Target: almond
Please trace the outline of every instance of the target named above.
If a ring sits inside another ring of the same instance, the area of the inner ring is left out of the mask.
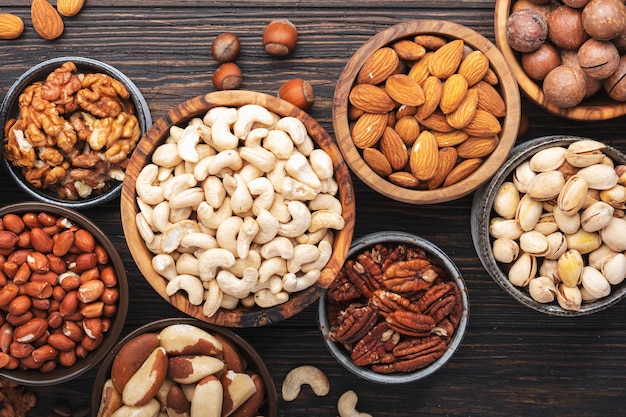
[[[460,105],[468,91],[468,83],[464,76],[457,74],[453,74],[444,82],[441,99],[439,106],[443,113],[448,114],[457,109]]]
[[[7,13],[0,13],[0,39],[14,39],[19,37],[23,33],[24,29],[24,23],[22,19],[18,16],[13,14]]]
[[[471,137],[457,147],[458,154],[462,159],[481,158],[487,156],[496,148],[499,143],[499,139],[496,135],[491,137]]]
[[[421,85],[422,85],[427,78],[432,75],[429,71],[429,62],[433,54],[432,52],[426,54],[423,58],[416,62],[411,68],[408,73],[408,75]]]
[[[443,46],[447,43],[446,39],[442,37],[434,35],[416,35],[413,40],[416,43],[423,46],[426,50],[436,50]]]
[[[359,118],[353,126],[351,133],[352,139],[356,147],[362,149],[371,147],[375,145],[381,137],[384,130],[387,125],[388,115],[385,113],[365,113]]]
[[[419,123],[415,117],[411,116],[404,116],[396,121],[394,128],[396,132],[401,138],[405,145],[410,146],[412,145],[419,135],[421,130]]]
[[[467,159],[458,164],[448,175],[445,180],[443,186],[446,187],[457,183],[462,180],[466,178],[472,173],[476,171],[482,164],[482,159],[478,158],[474,158],[472,159]]]
[[[456,146],[462,143],[468,139],[469,135],[465,132],[461,130],[455,130],[451,132],[432,132],[436,140],[439,147]]]
[[[406,116],[414,116],[417,112],[418,107],[414,106],[400,105],[396,110],[395,116],[397,120],[398,120]]]
[[[52,40],[58,38],[63,33],[64,25],[62,18],[58,11],[46,0],[33,0],[31,6],[31,18],[34,29],[39,35],[41,37],[48,40]]]
[[[425,47],[413,41],[407,39],[403,39],[393,43],[392,47],[397,54],[399,58],[409,61],[416,61],[422,58],[426,53]]]
[[[427,180],[434,176],[436,172],[438,164],[438,148],[436,140],[432,133],[428,131],[423,131],[412,146],[409,161],[411,173],[419,180]]]
[[[439,132],[446,133],[457,130],[451,126],[447,122],[446,117],[442,112],[436,111],[427,117],[423,118],[417,117],[418,121],[424,126],[428,129]]]
[[[458,73],[467,79],[469,86],[472,86],[481,81],[489,69],[489,60],[483,52],[476,50],[470,53],[464,58],[459,67]]]
[[[496,135],[501,132],[501,125],[497,118],[493,114],[481,109],[477,109],[473,118],[463,129],[469,136],[488,137]]]
[[[77,14],[82,8],[84,4],[84,0],[57,0],[57,9],[60,14],[67,17],[71,17]]]
[[[424,82],[422,86],[423,92],[424,90],[425,99],[424,103],[418,108],[417,113],[418,118],[424,119],[432,114],[437,108],[440,102],[443,90],[443,84],[439,78],[430,75]]]
[[[392,168],[390,163],[382,152],[374,148],[365,148],[363,151],[363,159],[372,170],[381,177],[385,177],[391,174]]]
[[[479,98],[478,103],[478,108],[485,110],[497,117],[503,117],[506,113],[506,109],[504,101],[496,89],[490,84],[482,80],[473,87],[477,89]]]
[[[477,90],[473,89],[469,89],[467,92],[465,97],[457,109],[446,115],[447,122],[454,128],[461,129],[467,125],[473,118],[477,110],[478,96]]]
[[[435,189],[440,187],[443,183],[448,175],[455,166],[457,161],[457,150],[452,147],[444,147],[439,149],[438,154],[439,165],[435,174],[432,178],[427,181],[427,185],[428,189]]]
[[[387,113],[395,108],[395,103],[391,97],[382,89],[374,85],[368,84],[359,84],[354,86],[349,95],[349,100],[352,105],[365,111],[371,113]]]
[[[428,64],[429,70],[431,74],[441,79],[446,79],[456,72],[463,57],[464,44],[463,40],[457,39],[447,43],[435,51]]]
[[[379,49],[366,59],[357,76],[357,84],[371,84],[375,85],[382,82],[395,72],[399,64],[399,58],[396,52],[390,47],[384,47]]]
[[[405,166],[408,161],[408,150],[403,140],[394,129],[390,127],[386,127],[380,141],[380,150],[389,162],[393,170],[400,170],[405,167]]]
[[[398,103],[410,106],[419,106],[423,104],[425,100],[424,92],[421,86],[412,78],[405,74],[394,74],[387,78],[385,85],[385,90],[390,97]]]
[[[404,171],[399,171],[393,173],[388,176],[389,181],[394,184],[402,187],[409,188],[415,188],[419,185],[419,181],[411,173]]]

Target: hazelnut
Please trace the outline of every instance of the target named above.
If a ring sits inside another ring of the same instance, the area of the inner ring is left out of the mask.
[[[602,79],[609,77],[617,68],[619,64],[620,56],[616,46],[611,41],[601,41],[594,38],[591,38],[582,45],[578,51],[578,62],[581,67],[591,78]]]
[[[549,38],[555,46],[565,49],[578,49],[587,38],[588,36],[583,28],[581,11],[564,5],[558,7],[549,14],[547,22]]]
[[[522,55],[522,66],[526,74],[531,78],[535,80],[543,80],[547,74],[550,71],[561,64],[561,61],[559,52],[555,46],[546,42],[535,51],[533,51]]]
[[[626,29],[626,6],[619,0],[591,0],[584,8],[582,12],[582,24],[589,35],[600,40],[610,40],[616,37]]]
[[[314,105],[314,93],[313,88],[310,83],[300,78],[296,78],[285,82],[279,89],[277,96],[282,99],[300,108],[305,111],[309,110]]]
[[[545,20],[538,11],[530,9],[523,9],[510,14],[507,20],[505,32],[508,43],[512,49],[521,52],[530,52],[535,50],[543,44],[548,34],[548,27]]]
[[[603,85],[605,90],[612,99],[619,101],[626,101],[626,55],[620,58],[618,67],[616,71],[608,78],[603,81]]]
[[[240,42],[238,37],[232,33],[221,33],[213,40],[211,51],[214,58],[220,62],[227,62],[234,61],[240,53]]]
[[[212,79],[214,87],[218,90],[227,90],[236,89],[240,86],[242,79],[242,74],[240,68],[234,63],[230,62],[226,62],[221,65],[214,73]]]
[[[558,107],[565,108],[573,107],[579,104],[584,98],[586,90],[585,83],[585,77],[582,70],[564,65],[560,65],[548,73],[545,78],[543,84],[543,91],[548,101]]]
[[[269,23],[263,34],[263,44],[266,51],[270,54],[278,56],[285,56],[292,52],[297,43],[298,37],[297,29],[293,23],[286,19],[278,19]]]

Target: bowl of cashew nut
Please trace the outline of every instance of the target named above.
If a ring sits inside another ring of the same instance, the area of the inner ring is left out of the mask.
[[[188,315],[215,324],[236,327],[264,326],[290,317],[316,301],[333,280],[345,260],[353,233],[355,217],[355,202],[350,174],[333,140],[317,122],[300,109],[283,100],[260,93],[247,91],[222,91],[195,97],[170,110],[167,116],[156,121],[139,143],[128,165],[121,198],[122,225],[131,254],[146,280],[163,298]]]
[[[0,107],[0,122],[2,126],[2,161],[9,175],[23,192],[33,199],[79,210],[94,207],[119,197],[126,164],[139,139],[151,124],[151,115],[147,104],[140,91],[128,77],[109,64],[88,58],[68,56],[51,59],[35,65],[18,78],[10,88]]]

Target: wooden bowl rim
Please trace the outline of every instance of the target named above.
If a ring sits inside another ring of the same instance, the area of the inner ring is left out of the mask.
[[[462,197],[472,192],[491,177],[498,168],[506,159],[516,140],[521,116],[520,94],[515,80],[504,58],[495,45],[482,35],[470,28],[453,22],[440,20],[413,20],[399,23],[380,32],[365,42],[349,60],[340,76],[336,86],[333,103],[333,125],[338,144],[346,161],[354,173],[365,183],[376,191],[386,196],[399,201],[414,204],[431,204],[449,201]],[[379,176],[365,163],[351,138],[348,117],[348,96],[358,72],[368,57],[377,50],[391,42],[417,34],[429,34],[442,35],[449,38],[461,39],[472,48],[480,50],[489,58],[491,67],[497,75],[507,109],[499,137],[500,141],[499,145],[483,162],[480,168],[463,180],[450,186],[432,190],[414,190],[398,186]]]
[[[596,121],[612,119],[626,114],[626,103],[621,103],[614,100],[614,105],[600,104],[593,104],[593,99],[589,100],[585,99],[582,104],[569,108],[560,108],[549,102],[546,98],[542,90],[537,83],[526,74],[516,56],[516,52],[510,47],[506,39],[506,25],[512,4],[512,0],[496,0],[494,25],[496,44],[501,51],[517,81],[520,87],[529,99],[552,114],[573,120],[584,121]]]
[[[328,133],[315,119],[299,108],[281,99],[263,93],[241,90],[213,92],[191,98],[169,110],[167,114],[157,120],[139,142],[130,160],[123,185],[121,197],[121,216],[123,229],[132,257],[144,277],[157,293],[179,310],[195,318],[214,324],[232,327],[254,327],[268,325],[288,318],[303,310],[317,300],[334,279],[341,268],[347,255],[354,231],[355,217],[355,198],[350,174],[341,153]],[[207,317],[202,312],[202,305],[196,306],[190,304],[186,296],[179,292],[170,297],[165,292],[166,280],[153,270],[151,264],[152,254],[147,248],[138,232],[135,222],[135,216],[137,212],[135,186],[137,175],[154,150],[169,134],[170,126],[183,123],[217,106],[239,107],[246,104],[260,104],[282,117],[291,116],[299,118],[305,125],[314,142],[331,156],[335,171],[335,178],[339,186],[337,197],[342,203],[345,228],[334,233],[333,253],[328,263],[322,272],[317,284],[303,291],[291,294],[288,302],[274,307],[265,309],[256,307],[248,309],[240,306],[233,310],[220,309],[213,317]]]

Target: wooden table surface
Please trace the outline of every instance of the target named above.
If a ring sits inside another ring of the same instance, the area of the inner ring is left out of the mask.
[[[354,389],[360,398],[357,408],[376,416],[593,416],[624,415],[626,408],[626,303],[622,302],[605,311],[579,318],[548,317],[521,305],[503,291],[484,270],[477,257],[470,236],[471,195],[457,201],[428,206],[402,204],[376,194],[353,176],[357,205],[355,237],[381,230],[406,230],[430,240],[443,249],[458,265],[467,283],[471,307],[467,332],[459,351],[443,369],[423,381],[401,385],[380,385],[359,380],[339,365],[325,348],[317,324],[317,303],[291,319],[267,327],[235,330],[255,347],[271,370],[278,393],[289,369],[309,363],[321,368],[330,378],[331,388],[329,395],[319,398],[306,388],[294,402],[279,401],[279,416],[337,416],[336,401],[345,390]],[[115,66],[135,81],[148,103],[154,121],[182,100],[214,90],[210,79],[217,65],[210,55],[210,45],[215,35],[228,30],[240,35],[243,50],[238,60],[244,75],[242,88],[274,95],[283,81],[299,76],[312,82],[318,99],[310,112],[332,135],[331,106],[335,83],[348,59],[371,35],[407,19],[445,19],[469,26],[494,41],[493,0],[333,1],[316,0],[226,1],[88,0],[79,15],[65,19],[65,33],[56,41],[45,41],[37,36],[30,23],[29,1],[0,0],[0,12],[14,12],[23,18],[27,26],[20,39],[0,42],[0,97],[23,71],[45,59],[70,55],[90,57]],[[182,315],[152,291],[135,266],[124,241],[117,199],[101,208],[85,211],[103,228],[118,247],[128,270],[132,300],[124,333],[160,318]],[[530,128],[519,141],[550,134],[570,134],[593,137],[626,151],[623,118],[598,122],[573,122],[550,115],[523,98],[522,113],[530,118]],[[95,369],[77,380],[57,386],[28,388],[38,394],[38,404],[31,416],[47,416],[56,401],[66,401],[76,409],[89,405]],[[264,27],[271,19],[287,17],[298,27],[300,38],[295,52],[285,60],[268,57],[260,43]],[[2,205],[26,199],[3,173],[0,177]]]

